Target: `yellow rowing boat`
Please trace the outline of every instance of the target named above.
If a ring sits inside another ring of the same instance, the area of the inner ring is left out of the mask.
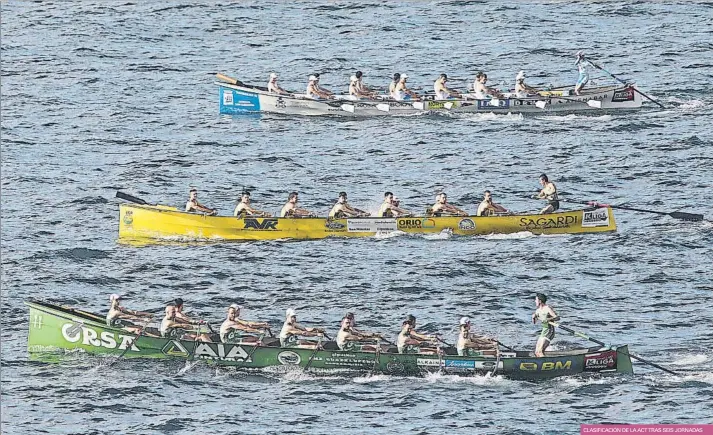
[[[282,218],[272,217],[264,218],[216,216],[184,212],[172,207],[157,205],[120,204],[119,239],[234,240],[316,239],[331,237],[368,237],[377,234],[397,231],[420,234],[448,231],[458,235],[479,235],[530,232],[534,234],[572,234],[616,231],[616,224],[612,209],[608,207],[582,209],[542,215],[538,214],[523,214],[481,217],[474,216],[456,217],[352,218],[336,219],[320,218]]]

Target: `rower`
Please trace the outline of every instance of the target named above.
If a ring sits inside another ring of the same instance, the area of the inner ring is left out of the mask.
[[[340,350],[355,352],[375,352],[378,341],[382,338],[381,334],[358,331],[355,328],[355,321],[354,314],[350,312],[342,319],[340,330],[337,335],[336,342]],[[364,344],[364,342],[372,342],[371,346]]]
[[[516,77],[515,82],[516,80],[515,87],[515,92],[517,97],[522,98],[528,97],[531,94],[536,94],[538,89],[526,85],[524,81],[526,77],[524,71],[519,71]]]
[[[476,74],[476,79],[474,83],[474,90],[476,99],[497,98],[503,98],[503,95],[497,90],[486,85],[487,79],[487,75],[481,71]]]
[[[334,97],[334,93],[322,87],[319,83],[320,78],[320,74],[315,72],[314,77],[316,77],[316,86],[318,90],[328,95],[330,99]]]
[[[578,80],[574,89],[575,95],[579,95],[583,88],[585,87],[589,80],[589,76],[586,67],[591,64],[587,59],[586,61],[583,51],[579,50],[576,54],[576,59],[575,64],[578,68],[579,75]]]
[[[436,203],[427,211],[427,215],[434,216],[438,217],[445,214],[447,216],[467,216],[468,213],[452,205],[447,202],[447,195],[443,192],[436,195]]]
[[[400,73],[394,73],[393,77],[393,81],[389,84],[389,94],[393,99],[393,94],[400,80]]]
[[[318,83],[320,79],[315,75],[309,76],[309,80],[306,92],[307,97],[317,100],[320,99],[328,99],[333,98],[333,94],[329,91],[320,87]]]
[[[340,192],[337,203],[333,206],[329,213],[329,218],[334,219],[339,219],[347,217],[362,217],[369,216],[369,213],[359,209],[353,207],[348,204],[347,200],[347,196],[346,192]]]
[[[413,214],[401,208],[399,208],[399,204],[396,200],[393,193],[389,191],[386,191],[384,197],[384,201],[380,207],[379,211],[377,213],[377,217],[398,217],[409,216]]]
[[[499,213],[509,213],[509,211],[500,205],[493,202],[491,191],[487,190],[484,193],[484,198],[478,207],[476,214],[476,216],[492,216]]]
[[[443,73],[439,77],[434,83],[435,100],[447,100],[453,98],[460,98],[461,95],[456,91],[448,88],[445,84],[448,79],[447,74]]]
[[[321,328],[306,328],[301,326],[296,323],[296,312],[291,308],[286,309],[286,319],[283,325],[280,335],[280,347],[314,349],[320,345],[312,341],[303,340],[299,340],[299,336],[306,336],[310,337],[317,336],[323,336],[325,331]]]
[[[160,329],[161,337],[174,339],[210,342],[210,337],[206,334],[195,330],[192,326],[205,324],[203,320],[187,322],[177,319],[177,313],[176,306],[170,305],[165,308],[165,316],[161,323]]]
[[[457,351],[459,356],[479,356],[488,355],[497,356],[497,344],[494,340],[484,337],[478,336],[469,331],[471,323],[469,317],[461,317],[459,324],[460,331],[456,345]]]
[[[557,189],[554,183],[549,181],[548,176],[544,173],[539,176],[539,182],[543,187],[541,191],[537,194],[536,199],[544,199],[548,201],[548,205],[540,211],[540,214],[545,214],[552,213],[559,209],[560,204],[559,203]]]
[[[289,93],[280,87],[277,83],[278,76],[277,74],[273,72],[274,73],[270,73],[269,80],[267,87],[268,92],[285,95]]]
[[[314,217],[315,215],[311,212],[305,209],[297,207],[298,199],[298,192],[291,192],[288,197],[288,201],[283,207],[280,214],[280,217],[294,217],[298,218],[305,217]]]
[[[535,298],[536,309],[532,316],[533,324],[536,324],[537,320],[541,321],[542,328],[536,344],[535,357],[543,357],[545,351],[554,337],[555,335],[555,327],[549,322],[555,322],[559,320],[559,318],[552,308],[546,304],[547,300],[546,295],[538,292]]]
[[[234,216],[239,218],[250,217],[271,217],[271,214],[263,211],[256,210],[250,206],[251,200],[249,191],[243,191],[241,196],[241,200],[236,207],[234,211]]]
[[[197,199],[197,189],[191,188],[189,192],[189,198],[186,204],[185,209],[186,212],[199,212],[204,213],[208,215],[216,215],[218,210],[209,208],[199,203]]]
[[[356,71],[354,76],[357,80],[356,84],[356,88],[358,95],[363,97],[372,98],[376,96],[376,92],[367,87],[363,82],[363,75],[362,71]]]
[[[153,314],[145,312],[136,311],[125,308],[120,305],[120,296],[117,294],[111,294],[109,298],[110,300],[110,309],[106,317],[106,322],[107,326],[115,328],[121,328],[132,333],[137,334],[141,331],[141,327],[135,325],[135,322],[146,322],[153,317]]]
[[[224,343],[254,343],[260,341],[260,338],[252,334],[257,334],[264,335],[265,331],[269,329],[269,324],[262,322],[254,322],[240,319],[239,317],[242,306],[235,304],[231,304],[227,311],[227,317],[221,325],[220,330],[220,340]]]
[[[401,354],[410,353],[435,354],[439,353],[437,347],[421,347],[427,344],[432,346],[436,346],[435,341],[437,340],[436,336],[426,335],[415,331],[416,319],[414,315],[409,315],[407,319],[402,324],[402,329],[398,336],[397,343],[398,352]]]
[[[184,303],[183,299],[179,297],[168,303],[175,306],[176,310],[176,319],[181,322],[190,323],[194,321],[184,313],[183,314]]]
[[[406,83],[409,76],[406,74],[401,74],[398,82],[391,93],[392,98],[398,101],[411,100],[419,100],[419,95],[413,91],[407,88]]]

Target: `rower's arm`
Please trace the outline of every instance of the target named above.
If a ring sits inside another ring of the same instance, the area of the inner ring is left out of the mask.
[[[427,335],[416,332],[412,330],[410,332],[411,337],[416,338],[422,340],[431,340],[434,338],[431,336]]]

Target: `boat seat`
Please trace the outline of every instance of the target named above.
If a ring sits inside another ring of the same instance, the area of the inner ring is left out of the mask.
[[[270,347],[280,347],[280,339],[277,337],[264,337],[262,341],[263,346]]]
[[[328,342],[324,342],[322,346],[324,350],[339,350],[339,348],[336,342],[337,341],[326,341]]]

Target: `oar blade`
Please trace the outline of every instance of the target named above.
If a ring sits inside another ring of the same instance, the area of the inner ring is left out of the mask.
[[[704,220],[704,216],[701,214],[696,214],[681,212],[673,212],[669,214],[669,215],[674,218],[689,221],[695,221],[695,222]]]
[[[136,203],[142,205],[148,205],[148,203],[142,199],[125,193],[120,191],[116,191],[116,197],[127,201]]]
[[[391,105],[382,103],[383,104],[377,104],[376,107],[379,110],[385,112],[389,112],[390,110],[390,106]]]
[[[547,102],[545,101],[536,101],[535,103],[536,107],[540,108],[541,109],[545,109],[547,106]]]
[[[602,102],[598,100],[588,100],[587,103],[587,105],[594,108],[601,109],[602,106]]]
[[[355,109],[355,106],[350,104],[343,104],[340,106],[342,110],[350,113],[354,113]]]

